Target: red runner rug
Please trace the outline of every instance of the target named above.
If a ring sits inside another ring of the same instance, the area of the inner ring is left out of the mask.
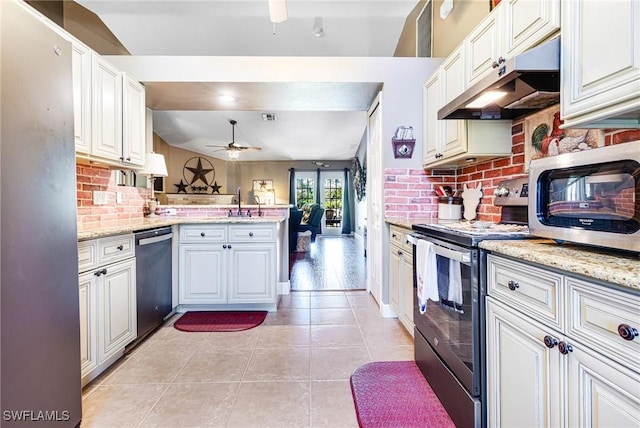
[[[218,332],[239,331],[249,329],[260,325],[264,320],[268,311],[194,311],[192,312],[187,312],[174,323],[174,327],[179,330],[189,332]]]
[[[391,427],[416,428],[434,427],[441,428],[448,427],[455,428],[454,424],[414,361],[394,361],[392,362],[375,362],[366,364],[356,369],[351,376],[350,382],[359,426],[363,428],[387,428]]]

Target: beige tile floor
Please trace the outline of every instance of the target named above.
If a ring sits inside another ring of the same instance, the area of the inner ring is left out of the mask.
[[[364,291],[329,292],[311,291],[282,296],[276,313],[270,313],[262,326],[245,331],[221,333],[185,333],[172,328],[175,317],[85,389],[83,396],[83,427],[300,427],[358,427],[349,384],[350,373],[361,365],[372,361],[413,360],[413,340],[397,319],[382,319],[372,297]]]

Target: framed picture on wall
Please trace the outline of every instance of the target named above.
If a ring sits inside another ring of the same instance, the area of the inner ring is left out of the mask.
[[[560,118],[559,104],[548,108],[524,118],[525,145],[524,150],[525,171],[529,171],[529,164],[531,160],[574,152],[588,150],[604,146],[604,131],[600,129],[559,129],[563,122]]]
[[[155,177],[154,184],[154,192],[159,193],[165,193],[165,178],[167,177]]]
[[[273,190],[273,180],[271,179],[255,179],[257,180],[253,180],[253,190],[256,191],[264,191]]]

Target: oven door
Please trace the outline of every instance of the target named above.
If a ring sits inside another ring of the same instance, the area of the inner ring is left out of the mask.
[[[420,257],[417,245],[418,240],[423,239],[432,243],[436,256],[436,267],[429,272],[425,269],[424,275],[433,275],[437,277],[440,301],[428,300],[425,312],[419,310],[417,299],[414,308],[414,322],[416,329],[424,338],[442,361],[464,387],[471,396],[478,397],[481,393],[481,378],[480,374],[481,342],[480,309],[482,294],[479,283],[479,250],[463,247],[421,234],[413,234],[410,240],[414,243],[414,288],[417,284],[416,258]],[[445,289],[461,283],[462,293],[462,303],[458,304],[449,300]]]

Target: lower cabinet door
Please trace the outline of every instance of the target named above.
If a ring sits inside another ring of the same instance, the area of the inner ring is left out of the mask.
[[[106,266],[98,281],[101,295],[101,333],[100,362],[105,361],[137,337],[135,257],[125,261]]]
[[[400,299],[401,309],[400,320],[411,335],[413,336],[414,332],[414,323],[413,319],[414,303],[413,272],[413,265],[412,254],[404,253],[402,260],[401,278],[400,285]]]
[[[237,244],[231,244],[229,267],[229,290],[228,303],[272,303],[276,301],[277,295],[276,243],[257,243]]]
[[[223,244],[204,245],[200,244],[181,244],[179,251],[179,304],[218,304],[227,302],[227,274],[227,260],[229,249],[223,248]],[[244,267],[248,270],[255,269],[252,265]]]
[[[640,427],[640,373],[630,370],[611,360],[573,342],[571,351],[567,354],[569,362],[568,399],[569,406],[568,427]]]
[[[98,344],[97,333],[98,317],[96,288],[96,277],[92,271],[79,275],[79,291],[80,335],[81,367],[81,375],[83,377],[98,365]]]
[[[399,320],[401,316],[400,297],[400,288],[402,261],[402,251],[391,245],[389,253],[389,303],[391,308],[397,313]]]
[[[556,345],[551,349],[544,345],[545,335],[559,342],[563,339],[544,326],[512,311],[489,298],[487,302],[487,427],[558,427],[563,425],[563,396],[561,386],[565,383],[561,376],[566,372],[562,368],[563,361]]]

